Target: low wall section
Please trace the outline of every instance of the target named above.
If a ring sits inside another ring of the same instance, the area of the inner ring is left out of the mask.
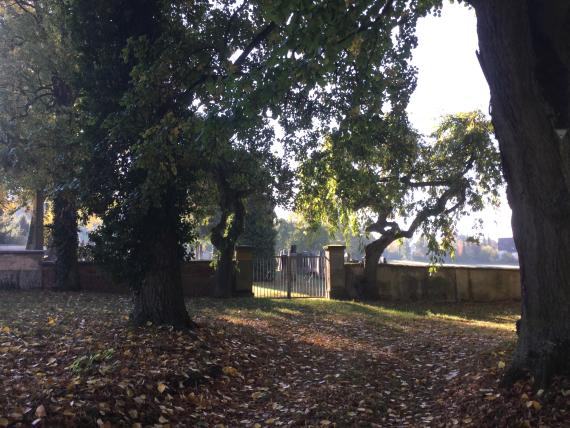
[[[21,251],[16,250],[12,251],[0,251],[0,290],[21,289],[41,288],[42,272],[41,262],[43,255],[43,251]]]
[[[213,282],[214,271],[210,265],[210,261],[191,261],[182,264],[182,281],[185,295],[189,297],[205,297],[212,296],[214,291]],[[113,280],[112,276],[101,267],[93,263],[85,262],[79,263],[79,272],[81,288],[82,290],[94,292],[125,293],[129,291],[127,286]],[[44,262],[42,265],[42,288],[47,289],[53,289],[55,286],[55,270],[53,262]]]
[[[485,302],[515,300],[520,300],[521,294],[519,269],[514,267],[442,266],[435,272],[430,274],[428,266],[396,264],[378,264],[376,285],[378,298],[384,300],[414,301],[419,300],[432,300],[453,302],[458,301],[470,301]],[[346,294],[353,298],[363,275],[363,265],[358,263],[345,263],[345,278]]]

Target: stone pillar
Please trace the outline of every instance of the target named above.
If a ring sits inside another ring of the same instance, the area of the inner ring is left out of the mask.
[[[252,247],[243,245],[236,246],[235,253],[236,275],[234,295],[237,297],[253,297],[252,287],[253,283],[253,258]]]
[[[329,245],[325,247],[325,283],[328,297],[332,299],[340,299],[347,298],[345,271],[344,259],[345,245]]]

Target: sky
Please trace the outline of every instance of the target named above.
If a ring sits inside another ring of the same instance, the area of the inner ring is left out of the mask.
[[[489,89],[475,54],[478,48],[475,12],[462,5],[445,3],[441,17],[429,16],[420,20],[417,27],[418,45],[413,54],[413,63],[418,69],[418,87],[412,96],[408,109],[410,119],[415,128],[425,134],[431,133],[440,115],[478,109],[486,113],[489,111]],[[493,239],[512,236],[510,219],[511,213],[503,190],[500,209],[488,208],[481,214],[484,221],[483,234]],[[458,225],[460,233],[469,234],[474,218],[465,218]]]

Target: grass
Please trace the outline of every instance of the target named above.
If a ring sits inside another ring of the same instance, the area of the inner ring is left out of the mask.
[[[519,303],[513,302],[489,303],[437,303],[433,302],[397,303],[389,303],[385,304],[368,302],[342,301],[315,298],[283,299],[275,299],[260,298],[256,299],[234,299],[226,301],[220,301],[209,299],[199,299],[191,304],[200,312],[204,311],[209,314],[220,313],[231,315],[266,317],[275,317],[287,312],[324,317],[341,317],[345,319],[352,317],[368,322],[379,324],[388,322],[405,323],[409,321],[434,320],[458,325],[510,331],[514,331],[516,321],[519,317]]]

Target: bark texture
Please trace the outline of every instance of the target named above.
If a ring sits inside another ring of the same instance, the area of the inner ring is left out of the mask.
[[[26,247],[27,250],[43,250],[44,244],[44,207],[45,197],[42,191],[39,190],[35,192],[33,201],[31,221]]]
[[[71,192],[65,191],[61,191],[56,194],[54,198],[54,218],[52,230],[53,234],[53,244],[55,251],[56,258],[55,263],[55,277],[56,287],[58,290],[75,291],[80,289],[78,266],[78,219],[76,201],[75,195]]]
[[[479,59],[491,91],[492,119],[499,142],[505,177],[508,184],[507,195],[513,212],[512,223],[514,238],[520,258],[522,295],[522,314],[518,342],[513,361],[505,379],[508,383],[518,378],[524,369],[529,369],[541,386],[547,385],[553,375],[568,369],[570,359],[570,135],[559,136],[556,130],[567,130],[570,126],[570,2],[563,0],[540,1],[536,0],[472,0],[472,4],[476,9],[480,52]]]
[[[163,324],[171,325],[176,328],[183,329],[195,326],[186,310],[182,285],[179,246],[175,224],[164,222],[161,227],[161,232],[152,243],[152,260],[141,283],[134,289],[134,307],[132,315],[132,321],[139,326],[149,322],[159,325]]]
[[[388,246],[397,239],[392,232],[386,232],[378,239],[368,244],[365,249],[364,274],[363,283],[359,292],[361,294],[360,298],[367,299],[379,299],[377,283],[377,269],[380,258]]]

